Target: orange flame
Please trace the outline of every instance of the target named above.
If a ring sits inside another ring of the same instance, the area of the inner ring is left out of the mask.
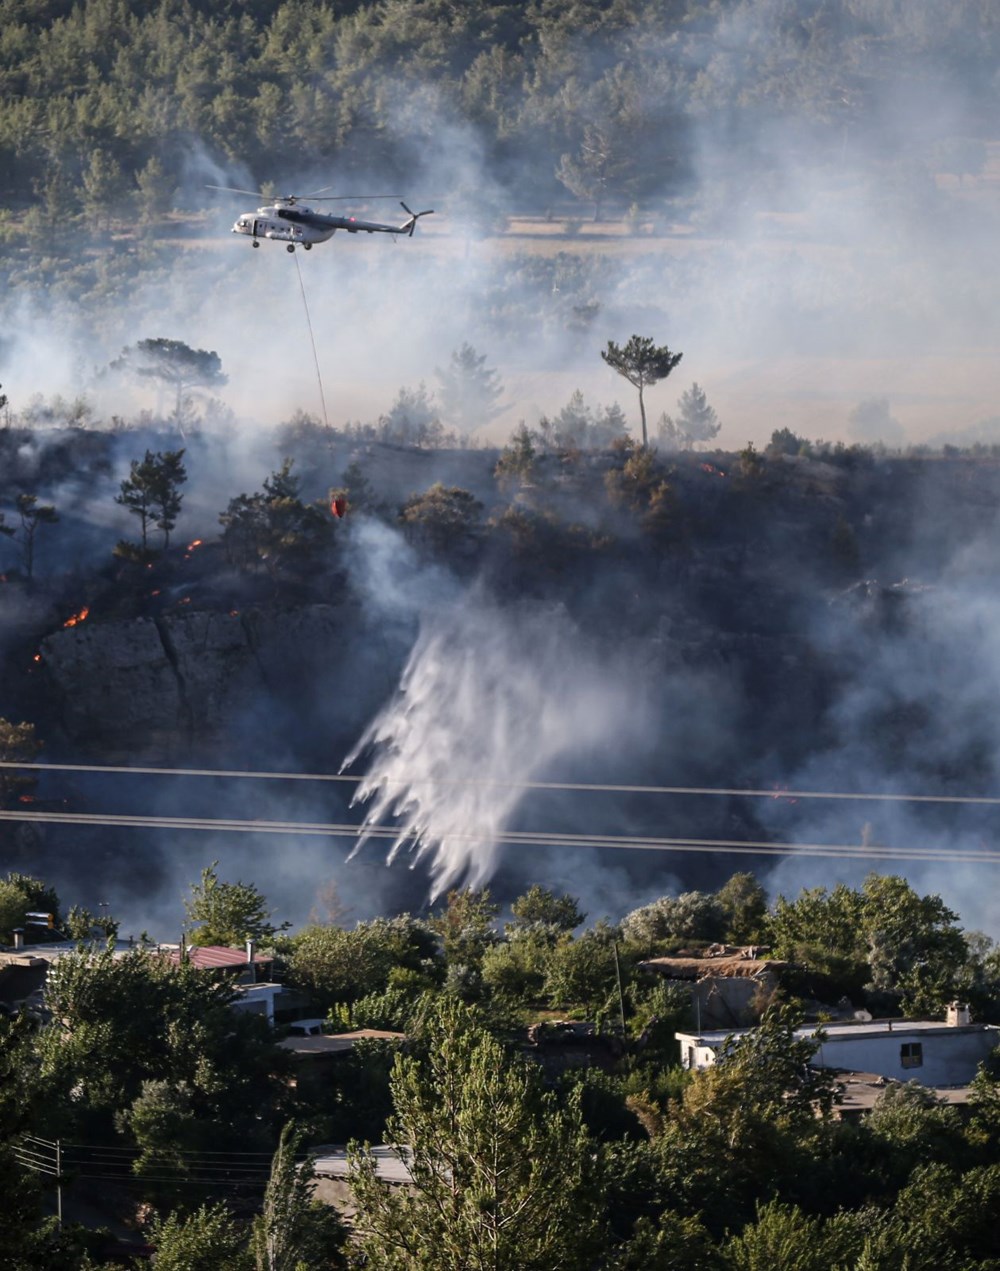
[[[18,797],[18,801],[23,804],[33,804],[36,800],[35,796],[24,794]]]
[[[186,550],[190,552],[203,545],[203,540],[199,539],[196,539],[189,543]]]
[[[698,465],[705,472],[722,477],[726,475],[723,471],[706,462],[703,462]]]
[[[34,663],[40,663],[42,660],[42,656],[40,653],[36,653],[33,658]]]
[[[79,612],[70,616],[63,624],[63,628],[71,628],[86,620],[89,614],[89,607],[84,606]]]

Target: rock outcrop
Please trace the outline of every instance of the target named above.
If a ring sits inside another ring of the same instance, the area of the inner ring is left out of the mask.
[[[266,694],[296,683],[305,684],[327,664],[341,625],[336,608],[327,604],[290,609],[228,613],[200,611],[123,621],[89,622],[48,635],[39,648],[57,712],[67,733],[74,741],[111,748],[161,742],[196,736],[203,740],[221,732]]]

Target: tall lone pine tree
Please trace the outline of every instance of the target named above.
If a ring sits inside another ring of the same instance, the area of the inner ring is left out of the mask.
[[[656,347],[651,338],[632,335],[623,347],[609,340],[607,348],[601,354],[603,360],[638,390],[642,433],[642,443],[645,448],[648,444],[647,424],[643,393],[645,388],[667,378],[683,357],[682,353],[672,353],[667,346]]]

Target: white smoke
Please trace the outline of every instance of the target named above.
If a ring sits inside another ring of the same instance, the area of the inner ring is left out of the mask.
[[[511,826],[528,784],[582,759],[613,736],[618,750],[642,716],[626,673],[605,668],[561,610],[503,612],[480,597],[467,597],[442,613],[425,618],[395,696],[374,721],[344,766],[351,765],[370,746],[375,751],[370,768],[356,794],[355,803],[372,800],[363,826],[369,831],[391,821],[399,831],[387,855],[390,864],[405,846],[430,865],[433,899],[458,882],[480,887],[496,869],[499,841]],[[372,836],[368,832],[360,838],[357,851]]]

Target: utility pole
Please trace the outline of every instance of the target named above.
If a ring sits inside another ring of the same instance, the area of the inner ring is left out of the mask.
[[[57,1224],[60,1230],[62,1229],[63,1219],[62,1202],[61,1169],[61,1140],[57,1139],[55,1144],[56,1152],[56,1184],[57,1206]]]

